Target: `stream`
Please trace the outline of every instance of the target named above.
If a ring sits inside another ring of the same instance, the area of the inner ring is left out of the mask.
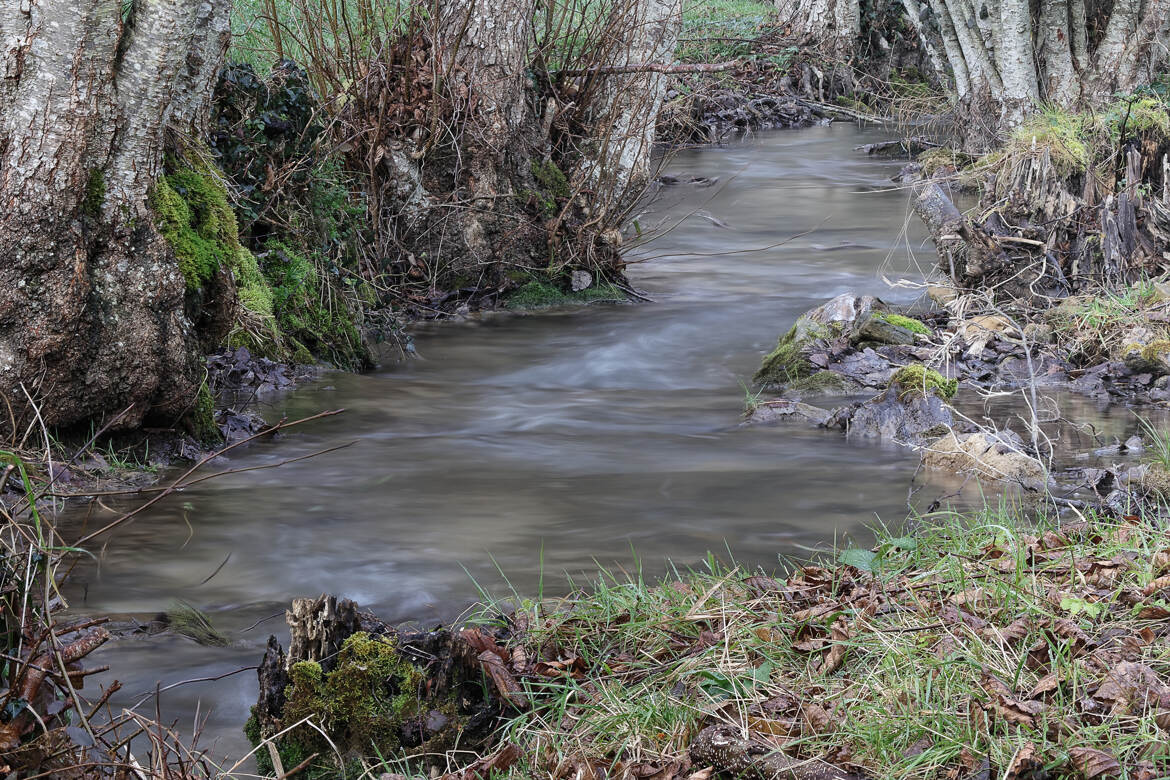
[[[638,223],[664,234],[634,252],[629,278],[653,303],[575,307],[537,313],[476,315],[464,321],[420,325],[413,330],[417,357],[362,376],[331,372],[264,409],[266,417],[293,419],[336,407],[347,411],[222,458],[221,469],[265,465],[353,441],[348,448],[273,469],[228,475],[166,499],[111,536],[95,561],[81,563],[69,585],[72,607],[85,613],[148,620],[178,598],[195,605],[234,640],[229,647],[207,647],[175,635],[113,640],[91,659],[113,667],[98,682],[123,681],[115,705],[130,706],[159,685],[216,676],[258,663],[268,634],[283,632],[283,610],[291,598],[330,592],[349,597],[388,620],[430,623],[453,618],[485,589],[496,595],[555,595],[596,575],[597,565],[656,578],[670,566],[701,566],[708,552],[748,567],[775,567],[779,556],[800,556],[846,538],[865,545],[874,522],[901,523],[918,457],[896,448],[847,442],[840,434],[800,428],[738,428],[747,383],[763,355],[801,312],[849,289],[906,303],[916,291],[890,288],[881,279],[919,279],[934,257],[916,222],[907,218],[909,194],[889,181],[901,164],[858,154],[855,145],[888,137],[884,132],[840,125],[760,134],[746,141],[679,152],[667,169],[680,183],[665,186]],[[202,746],[214,756],[241,756],[248,748],[240,729],[257,694],[254,671],[181,686],[163,692],[161,712],[188,735],[199,717]],[[1110,434],[1132,426],[1128,412],[1099,412],[1083,401],[1099,430]]]

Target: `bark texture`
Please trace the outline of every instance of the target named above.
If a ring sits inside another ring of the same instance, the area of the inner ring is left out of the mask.
[[[856,0],[776,0],[776,5],[785,20],[790,23],[803,45],[814,46],[822,52],[847,61],[853,56],[861,29],[860,3]]]
[[[1115,92],[1129,92],[1149,83],[1170,58],[1170,0],[1117,0],[1107,3],[1096,0],[991,0],[982,3],[969,0],[903,0],[908,20],[945,63],[952,86],[973,147],[988,147],[1003,128],[1015,126],[1042,104],[1065,109],[1094,108],[1111,99]]]
[[[197,133],[229,39],[227,0],[137,0],[124,18],[121,0],[25,0],[0,6],[0,245],[6,253],[0,271],[0,392],[12,407],[18,430],[32,419],[32,400],[46,425],[68,426],[131,407],[118,424],[132,427],[150,415],[181,416],[195,400],[200,380],[195,337],[184,311],[185,285],[170,248],[154,228],[147,204],[148,190],[160,173],[168,132]],[[6,406],[0,416],[0,434],[13,427]]]
[[[378,183],[376,216],[386,253],[402,259],[389,261],[433,289],[502,292],[537,277],[564,286],[572,269],[589,269],[591,280],[620,278],[619,229],[625,213],[649,178],[653,134],[668,80],[662,70],[672,62],[681,23],[681,0],[628,0],[608,5],[597,19],[561,5],[559,0],[436,0],[433,16],[421,24],[428,30],[427,41],[408,61],[426,64],[400,83],[388,83],[385,100],[371,101],[364,94],[355,100],[371,107],[400,102],[406,84],[426,83],[430,97],[406,123],[378,125],[380,135],[365,156],[380,161],[370,178]],[[369,117],[351,121],[354,127],[369,128]]]

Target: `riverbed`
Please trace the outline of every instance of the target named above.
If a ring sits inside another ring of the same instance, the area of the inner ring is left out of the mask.
[[[675,178],[637,218],[642,231],[659,235],[631,252],[630,280],[653,302],[482,316],[419,326],[412,332],[417,357],[360,376],[331,372],[264,409],[272,420],[343,407],[346,412],[230,455],[220,468],[256,467],[351,442],[348,448],[274,469],[229,475],[170,498],[110,536],[96,563],[82,563],[69,587],[75,610],[146,620],[179,598],[202,609],[233,639],[229,647],[206,647],[174,635],[118,639],[94,657],[126,685],[113,701],[128,706],[160,684],[217,676],[258,663],[268,633],[283,633],[282,611],[292,597],[330,592],[349,597],[388,620],[432,623],[453,618],[482,594],[554,595],[597,575],[598,563],[618,577],[703,565],[708,553],[747,567],[776,567],[779,556],[803,556],[845,539],[865,544],[874,522],[901,523],[918,457],[893,447],[848,442],[838,434],[798,428],[740,428],[747,383],[763,355],[803,310],[849,290],[907,303],[918,294],[885,281],[920,280],[934,255],[908,210],[909,193],[889,181],[901,163],[865,157],[854,146],[889,137],[879,130],[839,125],[763,133],[737,143],[678,152],[666,171]],[[162,713],[190,734],[197,711],[203,722],[201,743],[217,756],[247,751],[240,729],[257,694],[253,671],[179,686],[162,694]],[[1132,414],[1092,410],[1101,434],[1132,427]]]

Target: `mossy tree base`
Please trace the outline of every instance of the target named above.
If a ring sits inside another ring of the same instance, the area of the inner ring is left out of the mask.
[[[254,745],[301,721],[310,721],[329,735],[327,741],[318,729],[303,724],[276,739],[277,752],[286,770],[317,754],[306,771],[308,777],[333,777],[345,763],[376,754],[391,760],[405,753],[439,755],[452,748],[475,750],[488,746],[502,704],[482,671],[479,648],[468,632],[456,633],[448,630],[414,633],[400,632],[357,610],[353,602],[323,595],[317,599],[296,599],[289,614],[291,641],[287,657],[273,637],[259,671],[260,697],[244,730]],[[272,760],[264,749],[257,753],[260,771],[272,772]],[[484,635],[477,643],[495,642]]]

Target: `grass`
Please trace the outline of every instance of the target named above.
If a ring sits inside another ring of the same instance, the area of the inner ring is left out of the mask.
[[[1093,515],[1065,525],[1004,504],[970,517],[944,513],[920,520],[912,537],[881,531],[875,549],[840,551],[837,562],[794,567],[786,580],[745,572],[710,559],[703,571],[675,572],[661,584],[607,571],[563,600],[529,603],[510,621],[512,668],[532,705],[505,725],[500,740],[520,746],[520,759],[510,776],[541,776],[558,768],[593,776],[688,765],[688,750],[705,726],[727,723],[794,760],[821,760],[877,778],[954,777],[988,763],[994,775],[1030,759],[1054,777],[1094,777],[1085,767],[1127,768],[1129,778],[1142,766],[1162,777],[1170,765],[1163,727],[1170,727],[1170,542],[1164,528],[1165,514],[1121,518]]]
[[[1097,294],[1067,300],[1060,306],[1050,311],[1047,317],[1059,341],[1066,346],[1071,357],[1082,362],[1091,362],[1124,357],[1126,335],[1138,327],[1150,328],[1155,340],[1164,340],[1167,336],[1166,329],[1150,319],[1151,308],[1159,305],[1154,284],[1149,281],[1142,281],[1126,287],[1100,290]]]
[[[684,62],[711,62],[752,56],[758,39],[775,19],[778,12],[773,4],[756,0],[688,0],[683,6],[683,21],[677,57]]]
[[[683,9],[683,26],[678,56],[683,62],[706,62],[753,56],[755,42],[777,15],[774,4],[759,0],[687,0]],[[290,0],[240,0],[232,6],[232,41],[228,60],[250,63],[260,74],[269,72],[277,57],[277,43],[267,19],[275,17],[284,28],[294,28],[298,16]],[[304,54],[299,48],[294,35],[283,35],[280,43],[283,55],[303,64]],[[361,29],[358,10],[359,2],[351,1],[340,3],[341,13],[349,15],[352,29]],[[382,11],[388,14],[383,25],[401,13],[401,3],[391,3]],[[583,7],[589,0],[573,0],[572,7]]]

